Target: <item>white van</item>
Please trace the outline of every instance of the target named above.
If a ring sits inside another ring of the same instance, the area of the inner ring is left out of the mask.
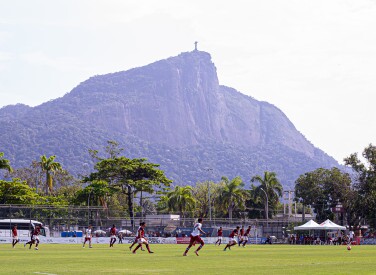
[[[41,230],[40,229],[40,234],[41,236],[50,237],[50,233],[49,228],[43,225],[43,223],[35,220],[19,219],[1,219],[0,222],[0,237],[12,237],[12,229],[14,225],[17,225],[18,237],[29,237],[32,231],[37,226],[35,225],[39,225]]]

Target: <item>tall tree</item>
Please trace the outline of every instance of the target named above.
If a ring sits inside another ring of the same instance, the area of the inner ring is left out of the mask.
[[[109,185],[108,182],[101,180],[94,180],[87,186],[81,190],[78,191],[76,195],[76,202],[85,204],[88,206],[100,206],[104,208],[105,209],[107,209],[108,204],[108,200],[117,190],[118,192],[118,188]]]
[[[56,156],[54,155],[47,158],[46,155],[42,155],[44,156],[41,156],[40,161],[39,163],[46,176],[46,194],[51,194],[53,191],[53,176],[56,171],[61,171],[62,167],[60,163],[55,161]]]
[[[250,190],[247,190],[248,194],[248,198],[246,201],[246,207],[248,211],[248,218],[255,219],[261,219],[266,216],[265,215],[265,196],[264,194],[260,194],[256,191],[257,187],[256,186],[252,184]]]
[[[172,191],[168,192],[166,196],[167,198],[167,205],[169,210],[172,211],[178,211],[180,215],[183,219],[183,221],[186,216],[186,213],[193,210],[195,206],[195,201],[193,195],[193,190],[191,186],[175,186],[175,187]]]
[[[280,197],[282,196],[283,188],[276,175],[277,174],[273,172],[265,171],[263,176],[257,175],[251,178],[251,182],[258,182],[261,184],[254,188],[254,195],[259,197],[264,201],[265,211],[265,217],[267,217],[269,205],[271,209],[276,209]],[[264,193],[264,191],[267,195],[267,199]]]
[[[354,187],[357,192],[358,196],[357,202],[359,211],[359,216],[367,219],[367,222],[374,228],[376,228],[376,162],[376,146],[370,144],[363,150],[362,155],[365,160],[365,163],[359,159],[356,153],[351,154],[350,156],[344,159],[346,165],[351,167],[356,173],[356,177]]]
[[[159,189],[160,190],[164,190],[172,182],[164,174],[164,172],[158,169],[159,165],[157,164],[147,162],[146,159],[130,159],[123,156],[116,156],[116,157],[105,159],[101,159],[94,165],[95,172],[91,173],[84,181],[89,182],[96,180],[103,180],[107,182],[112,186],[117,186],[128,196],[128,208],[132,223],[134,226],[133,219],[134,215],[133,210],[133,198],[135,193],[141,190],[145,192],[152,193]]]
[[[304,174],[299,176],[295,183],[295,200],[300,201],[303,205],[308,206],[313,206],[314,210],[317,215],[316,217],[319,221],[329,216],[331,212],[329,208],[326,203],[326,198],[324,190],[324,181],[328,170],[321,168]]]
[[[248,194],[244,188],[244,183],[240,177],[236,177],[230,180],[226,177],[222,177],[222,181],[223,185],[218,198],[221,208],[224,212],[228,213],[228,217],[231,221],[233,217],[233,212],[235,209],[244,210],[245,208],[245,203]]]
[[[218,209],[218,204],[217,206],[218,199],[221,189],[221,185],[215,183],[211,181],[207,181],[205,182],[200,182],[196,183],[195,187],[193,187],[193,196],[196,202],[196,216],[205,218],[209,216],[209,204],[210,203],[211,207],[212,215],[213,218],[215,215],[215,210]],[[210,192],[210,197],[209,195],[209,190]],[[210,198],[210,202],[209,202],[209,198]]]
[[[13,169],[12,168],[10,165],[10,161],[7,159],[3,158],[4,154],[3,152],[0,152],[0,170],[7,170],[8,172],[12,172]]]
[[[18,178],[24,181],[32,188],[36,188],[37,193],[38,193],[38,189],[42,184],[42,180],[44,173],[39,162],[34,160],[30,166],[28,167],[23,167],[14,169],[12,172],[9,172],[5,175],[9,178]]]
[[[39,193],[43,190],[39,190],[43,184],[45,173],[42,169],[41,163],[35,160],[34,160],[29,167],[23,167],[15,169],[10,173],[6,173],[7,177],[16,178],[26,181],[29,186],[36,189],[37,193]],[[63,169],[54,171],[53,179],[53,183],[54,193],[61,188],[79,184],[79,180],[72,176],[68,171]]]
[[[6,181],[0,180],[0,204],[33,204],[38,198],[38,196],[33,189],[28,186],[25,182],[18,179],[14,179],[10,181]]]
[[[350,197],[353,196],[351,188],[351,179],[349,175],[339,170],[339,169],[335,167],[331,169],[320,168],[310,172],[308,172],[302,175],[296,180],[295,191],[295,200],[299,200],[305,205],[311,205],[317,215],[316,218],[319,220],[324,220],[328,218],[334,218],[334,214],[332,208],[341,203],[346,210],[350,211],[351,204]]]

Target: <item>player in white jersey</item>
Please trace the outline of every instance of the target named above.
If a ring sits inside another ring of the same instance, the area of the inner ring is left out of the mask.
[[[92,248],[92,227],[90,224],[86,230],[85,235],[85,239],[83,245],[84,248],[86,243],[88,240],[89,242],[89,248]]]
[[[189,250],[193,245],[195,243],[200,243],[200,245],[195,252],[196,255],[199,256],[198,251],[204,246],[204,242],[201,238],[200,235],[203,234],[207,234],[201,229],[202,227],[202,218],[199,218],[197,223],[194,226],[194,228],[190,236],[190,243],[186,249],[183,255],[183,256],[187,256],[187,254]]]

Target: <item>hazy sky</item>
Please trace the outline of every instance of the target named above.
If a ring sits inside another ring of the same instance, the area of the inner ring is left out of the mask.
[[[136,0],[70,1],[36,0],[30,1],[0,0],[0,107],[10,104],[22,103],[33,106],[64,95],[81,82],[94,75],[125,70],[192,50],[194,41],[199,41],[199,49],[210,53],[217,68],[220,83],[234,88],[259,100],[267,101],[279,107],[311,142],[341,162],[343,158],[354,152],[360,152],[370,143],[376,144],[376,0],[254,0],[211,1],[197,0]]]

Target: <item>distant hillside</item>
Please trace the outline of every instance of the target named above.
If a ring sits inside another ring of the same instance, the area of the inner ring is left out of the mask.
[[[302,173],[321,167],[339,166],[337,162],[308,141],[279,109],[268,103],[258,101],[231,88],[219,85],[215,67],[208,52],[194,51],[185,53],[141,67],[122,72],[95,76],[80,84],[63,97],[48,102],[33,108],[21,104],[0,108],[0,148],[15,167],[26,166],[43,154],[55,154],[64,167],[74,173],[81,173],[92,164],[87,149],[104,149],[107,140],[117,140],[125,149],[125,155],[132,157],[147,157],[150,161],[159,163],[168,176],[180,184],[190,184],[207,179],[219,180],[222,175],[233,177],[240,175],[246,182],[255,174],[261,174],[265,170],[275,171],[285,186],[292,186],[296,178]],[[206,168],[213,168],[210,175]]]

